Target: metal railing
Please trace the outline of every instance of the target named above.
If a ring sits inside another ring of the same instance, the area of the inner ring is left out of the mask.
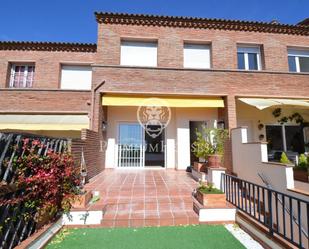
[[[26,134],[0,133],[0,199],[4,201],[22,196],[25,192],[25,190],[16,188],[16,170],[14,167],[14,160],[24,155],[23,143],[23,139],[29,139],[30,143],[33,140],[38,140],[45,146],[38,150],[38,155],[46,155],[49,149],[51,149],[58,153],[62,153],[67,150],[69,143],[68,139],[48,138],[50,137],[33,136]],[[0,205],[0,249],[8,249],[13,248],[19,244],[28,237],[35,231],[37,224],[34,219],[36,212],[34,208],[30,207],[24,202],[18,202],[20,203],[12,204]],[[24,217],[25,213],[29,217]]]
[[[234,205],[239,209],[268,229],[270,235],[276,234],[283,238],[283,239],[300,248],[309,248],[309,202],[299,198],[250,182],[231,175],[223,175],[223,185],[226,196],[226,200]]]

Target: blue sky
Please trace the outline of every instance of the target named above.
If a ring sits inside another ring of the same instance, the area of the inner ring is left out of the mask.
[[[292,24],[309,17],[309,0],[198,0],[49,0],[51,1],[43,0],[2,0],[0,7],[0,40],[39,41],[89,42],[96,42],[96,33],[97,28],[93,12],[95,11],[121,12],[167,15],[195,16],[200,17],[265,21],[277,20],[282,23]]]

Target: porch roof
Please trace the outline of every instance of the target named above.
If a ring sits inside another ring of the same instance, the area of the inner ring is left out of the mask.
[[[80,130],[84,128],[89,128],[89,119],[87,115],[30,115],[8,114],[0,115],[0,130]]]
[[[224,107],[224,102],[222,98],[218,97],[184,97],[180,96],[178,97],[156,96],[139,96],[131,95],[133,96],[125,95],[111,95],[107,94],[102,97],[102,105],[105,106],[162,106],[162,105],[170,107],[194,108],[199,108],[197,107],[204,108],[206,107],[211,108],[215,108]]]
[[[279,106],[283,105],[296,106],[305,107],[309,108],[309,100],[293,99],[289,99],[265,98],[239,98],[239,100],[247,104],[255,107],[260,110],[262,110],[272,106]]]

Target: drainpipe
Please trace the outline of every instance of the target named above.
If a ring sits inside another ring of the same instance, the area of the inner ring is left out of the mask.
[[[94,117],[93,117],[95,109],[94,110],[95,106],[94,104],[95,102],[95,94],[98,89],[99,88],[103,85],[105,84],[105,80],[104,80],[92,89],[92,101],[91,106],[92,104],[91,109],[91,130],[93,130],[93,121]]]

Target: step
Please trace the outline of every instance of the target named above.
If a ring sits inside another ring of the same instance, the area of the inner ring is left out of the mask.
[[[101,222],[102,226],[111,227],[132,227],[155,226],[166,226],[179,225],[198,224],[198,217],[192,210],[193,206],[193,202],[172,202],[168,201],[163,203],[150,203],[152,202],[144,203],[126,203],[114,204],[106,205],[103,211],[103,218]]]

